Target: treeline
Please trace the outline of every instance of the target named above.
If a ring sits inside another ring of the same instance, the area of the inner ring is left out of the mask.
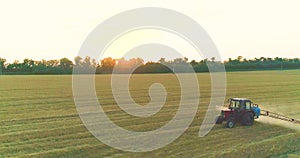
[[[188,69],[188,66],[196,72],[208,72],[208,65],[210,64],[218,67],[224,64],[226,71],[241,71],[264,70],[275,70],[296,69],[300,69],[300,58],[295,58],[291,59],[285,58],[267,58],[263,57],[251,59],[247,59],[239,56],[235,59],[228,58],[228,61],[221,62],[219,61],[215,61],[215,58],[200,60],[202,61],[197,61],[193,60],[189,62],[187,58],[179,58],[172,60],[166,60],[163,58],[156,62],[144,62],[144,60],[140,58],[134,58],[127,60],[123,58],[119,59],[105,58],[99,61],[87,57],[83,58],[78,56],[74,58],[74,62],[67,58],[63,58],[59,60],[47,60],[35,61],[31,59],[24,59],[23,62],[15,61],[12,63],[6,63],[5,58],[0,58],[0,73],[3,74],[72,74],[74,66],[78,73],[88,73],[95,72],[98,74],[108,74],[113,72],[118,73],[172,73],[175,68],[177,72],[190,72],[191,69]]]

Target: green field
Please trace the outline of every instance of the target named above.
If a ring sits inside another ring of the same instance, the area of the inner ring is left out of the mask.
[[[300,157],[300,132],[294,129],[268,123],[258,120],[251,127],[239,126],[229,130],[220,125],[216,125],[206,137],[198,137],[198,132],[210,98],[210,77],[208,73],[202,73],[198,75],[200,85],[201,99],[197,115],[187,131],[175,141],[164,148],[144,153],[131,153],[114,149],[102,143],[92,136],[82,123],[77,114],[72,95],[72,76],[68,75],[40,76],[0,76],[0,157],[290,157]],[[281,113],[300,120],[300,71],[296,70],[290,71],[273,71],[233,72],[227,73],[227,98],[234,97],[246,97],[259,104],[264,109]],[[149,131],[162,126],[170,120],[175,115],[180,99],[180,86],[175,76],[171,74],[143,74],[132,76],[130,82],[131,95],[137,103],[144,105],[149,102],[148,89],[150,85],[157,82],[163,84],[166,88],[168,93],[167,102],[160,112],[150,118],[139,118],[128,115],[117,106],[113,98],[110,86],[110,75],[97,75],[95,79],[99,101],[108,115],[115,123],[124,128],[136,131]]]

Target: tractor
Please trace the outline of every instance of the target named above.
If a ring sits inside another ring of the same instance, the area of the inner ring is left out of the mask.
[[[254,119],[259,118],[260,114],[260,110],[261,111],[257,104],[253,104],[253,102],[251,102],[251,100],[244,98],[231,98],[227,101],[229,101],[229,105],[227,109],[221,110],[221,114],[220,115],[217,119],[216,123],[218,124],[222,124],[224,120],[225,122],[226,120],[226,127],[228,128],[232,128],[237,124],[235,123],[239,123],[246,126],[250,126],[253,125]]]

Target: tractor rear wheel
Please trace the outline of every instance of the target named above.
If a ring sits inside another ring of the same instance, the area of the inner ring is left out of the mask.
[[[220,115],[217,119],[216,124],[222,124],[223,120],[223,117],[221,116]]]
[[[248,126],[249,126],[253,125],[254,119],[254,115],[251,113],[245,113],[242,117],[242,124]]]
[[[229,128],[233,128],[235,126],[235,122],[233,118],[229,118],[226,123],[226,127]]]

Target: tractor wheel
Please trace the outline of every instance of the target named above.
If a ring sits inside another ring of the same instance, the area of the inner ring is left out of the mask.
[[[222,124],[223,120],[223,117],[221,116],[220,115],[217,119],[216,124]]]
[[[254,119],[254,117],[252,113],[245,113],[242,117],[242,124],[246,126],[250,126],[253,125]]]
[[[233,128],[235,126],[235,122],[234,119],[231,118],[227,120],[226,125],[227,128]]]

